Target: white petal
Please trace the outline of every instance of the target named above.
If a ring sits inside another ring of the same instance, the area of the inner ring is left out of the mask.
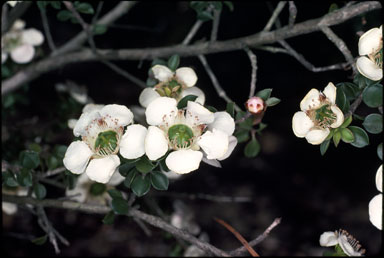
[[[337,244],[338,244],[337,238],[335,232],[329,231],[328,232],[324,232],[320,237],[319,243],[320,241],[320,246],[326,246],[324,247],[335,246]]]
[[[67,169],[73,173],[78,174],[80,174],[84,172],[89,160],[93,153],[86,143],[82,141],[73,141],[69,146],[66,151],[65,156],[63,160],[63,163],[66,168]]]
[[[24,28],[25,26],[25,22],[23,20],[19,19],[17,20],[16,20],[12,26],[12,29],[10,30],[20,30]]]
[[[86,199],[88,194],[89,189],[89,184],[87,183],[91,182],[85,172],[78,177],[75,187],[72,189],[67,188],[66,192],[66,196],[74,196],[70,199],[81,203],[85,202]]]
[[[12,59],[17,63],[23,64],[26,63],[30,62],[33,58],[35,53],[35,50],[33,46],[32,45],[24,44],[13,49],[10,54]]]
[[[236,137],[234,136],[229,136],[229,143],[227,152],[220,158],[217,159],[220,160],[220,161],[225,159],[229,157],[233,151],[236,146],[238,142]]]
[[[96,104],[90,103],[86,105],[85,105],[82,110],[83,113],[89,113],[95,110],[98,111],[99,111],[106,105],[100,104]]]
[[[191,87],[184,89],[181,93],[180,97],[182,98],[188,95],[193,95],[197,96],[197,99],[194,101],[202,105],[204,105],[205,101],[205,95],[203,91],[199,88],[194,86],[192,87]]]
[[[305,137],[310,144],[317,145],[321,144],[325,139],[328,135],[330,131],[329,130],[328,128],[322,130],[318,129],[317,129],[309,131]]]
[[[383,171],[382,169],[383,165],[382,165],[378,168],[375,179],[377,189],[381,192],[382,192],[383,178]]]
[[[214,121],[208,125],[208,129],[212,131],[214,127],[215,128],[218,129],[226,133],[227,133],[228,136],[232,135],[235,129],[235,122],[233,118],[232,118],[230,114],[224,111],[220,111],[222,112],[215,112],[214,115]]]
[[[336,90],[337,90],[335,86],[332,82],[329,82],[327,86],[324,89],[323,93],[328,99],[332,104],[335,104],[336,98]]]
[[[168,81],[174,74],[169,68],[163,65],[155,65],[152,69],[155,78],[162,82]]]
[[[342,249],[347,256],[361,256],[361,253],[355,251],[351,244],[349,242],[347,238],[347,236],[342,234],[342,235],[339,236],[338,241],[339,244]]]
[[[7,60],[8,54],[4,51],[2,51],[1,56],[2,59],[0,60],[2,60],[2,64]]]
[[[357,60],[356,65],[359,72],[364,76],[374,81],[381,80],[383,76],[383,72],[381,68],[379,67],[372,61],[368,58],[364,56],[357,58]]]
[[[380,47],[382,36],[382,29],[380,28],[373,28],[364,33],[360,38],[358,43],[359,55],[368,55],[375,51]]]
[[[37,46],[42,44],[44,42],[44,38],[43,34],[39,31],[33,28],[32,28],[24,30],[21,34],[21,39],[23,43],[24,44],[28,44],[33,46]]]
[[[186,174],[198,169],[202,158],[203,156],[202,152],[198,151],[188,150],[180,150],[170,153],[166,159],[166,164],[169,169],[174,172],[180,174]]]
[[[145,154],[145,150],[144,146],[145,138],[147,133],[147,129],[144,126],[137,124],[133,125],[128,126],[121,140],[120,145],[120,153],[124,158],[129,159],[135,159],[140,157]]]
[[[170,172],[166,172],[165,175],[169,178],[167,179],[175,180],[181,177],[182,175],[183,174],[178,174],[172,171],[168,171]]]
[[[100,118],[100,114],[99,111],[95,110],[92,110],[94,111],[83,113],[82,113],[75,126],[73,130],[73,132],[76,137],[81,135],[82,136],[86,135],[87,133],[85,130],[88,125],[95,119],[96,119]]]
[[[318,90],[316,89],[311,89],[306,95],[300,103],[300,107],[302,111],[309,110],[307,109],[313,108],[319,106],[320,102],[319,97],[320,95]]]
[[[156,160],[164,155],[165,155],[168,150],[168,141],[163,131],[157,127],[155,126],[149,126],[148,129],[147,134],[145,138],[145,152],[149,159],[152,160]]]
[[[375,196],[372,199],[369,203],[369,219],[374,226],[381,230],[382,230],[382,218],[383,212],[382,210],[383,194],[379,194]]]
[[[125,176],[124,178],[118,171],[118,169],[116,169],[116,170],[113,174],[108,183],[108,185],[115,186],[119,185],[119,184],[125,180]]]
[[[197,81],[197,76],[195,72],[192,68],[186,67],[182,67],[176,70],[176,78],[183,82],[186,86],[191,87],[195,85]]]
[[[336,121],[332,124],[331,125],[332,128],[338,128],[344,121],[344,117],[343,113],[336,105],[332,105],[331,108],[332,112],[336,115]]]
[[[16,213],[18,208],[17,209],[17,205],[13,203],[3,202],[2,203],[2,211],[7,214],[10,215],[12,215]]]
[[[224,157],[228,149],[229,142],[228,135],[224,132],[220,130],[214,129],[212,130],[214,131],[208,131],[203,134],[198,141],[198,145],[202,148],[207,155],[208,160],[209,159],[218,159]]]
[[[116,126],[125,126],[129,124],[133,121],[133,114],[126,106],[122,105],[112,104],[110,104],[105,106],[99,111],[101,116],[106,117],[104,116],[109,116],[113,119],[113,124],[109,124],[112,122],[110,120],[106,120],[109,126],[115,127]]]
[[[213,122],[215,118],[213,113],[203,106],[195,102],[189,101],[188,101],[187,105],[186,120],[189,125],[209,124]]]
[[[150,125],[159,125],[164,123],[165,122],[172,124],[176,115],[178,111],[177,106],[177,102],[175,99],[167,97],[159,97],[150,103],[146,109],[145,113],[147,122]]]
[[[13,7],[19,2],[21,1],[7,1],[6,3]]]
[[[292,119],[292,128],[294,133],[297,137],[302,138],[306,136],[309,131],[314,125],[314,124],[311,119],[307,116],[305,112],[300,111],[295,113]]]
[[[203,155],[202,161],[205,163],[218,168],[222,168],[221,163],[216,159],[208,159]]]
[[[74,129],[75,126],[78,120],[76,119],[69,119],[67,122],[67,124],[70,129]]]
[[[103,158],[100,158],[91,160],[86,170],[86,173],[90,179],[97,182],[106,184],[109,181],[116,169],[120,164],[120,160],[117,155],[110,155]]]
[[[153,89],[155,88],[147,87],[141,93],[139,97],[139,102],[141,106],[146,107],[154,100],[161,96]]]

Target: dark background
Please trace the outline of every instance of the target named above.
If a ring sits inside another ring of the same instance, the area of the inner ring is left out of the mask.
[[[273,230],[268,239],[255,248],[260,255],[303,255],[317,256],[327,249],[319,246],[319,237],[325,231],[333,231],[341,228],[346,230],[359,240],[369,255],[377,255],[381,249],[381,232],[370,223],[368,216],[368,203],[378,192],[375,185],[375,173],[382,162],[376,154],[377,145],[382,141],[381,135],[370,135],[370,145],[362,149],[341,142],[337,149],[332,144],[324,157],[320,155],[319,147],[308,144],[306,140],[295,137],[291,128],[291,120],[294,113],[299,110],[299,102],[311,88],[323,89],[329,82],[337,83],[351,80],[351,70],[314,73],[306,69],[291,56],[254,50],[257,57],[257,90],[273,88],[272,96],[280,98],[282,103],[268,109],[263,121],[269,125],[258,138],[262,146],[261,153],[254,159],[245,158],[243,152],[245,144],[239,144],[229,158],[222,162],[223,168],[215,168],[202,163],[199,169],[170,184],[168,192],[199,193],[230,196],[251,196],[253,201],[249,203],[220,203],[204,200],[181,199],[194,211],[195,220],[210,237],[210,243],[225,250],[231,250],[240,246],[240,242],[226,229],[214,221],[213,217],[221,218],[234,227],[249,241],[265,230],[275,218],[282,217],[282,223]],[[31,82],[26,93],[19,89],[20,94],[26,94],[29,101],[28,105],[18,104],[16,112],[2,123],[12,128],[10,135],[21,132],[27,137],[39,132],[44,134],[50,132],[55,135],[44,143],[69,145],[73,138],[71,130],[50,127],[58,99],[54,84],[68,79],[87,87],[89,96],[98,104],[116,103],[129,106],[137,105],[140,88],[100,63],[90,62],[86,63],[72,63],[60,69],[46,74]],[[160,230],[149,226],[153,236],[147,237],[134,221],[126,217],[119,217],[112,226],[102,225],[102,215],[92,215],[47,208],[48,216],[58,231],[70,241],[71,247],[61,246],[63,256],[168,256],[177,244],[176,240]],[[125,29],[110,27],[105,35],[95,37],[97,47],[101,49],[140,48],[175,45],[182,41],[195,21],[196,14],[186,2],[141,2],[115,23],[133,26]],[[206,57],[224,90],[241,108],[247,99],[251,76],[251,66],[245,51],[232,51],[224,53],[211,54]],[[3,214],[2,253],[14,256],[54,256],[53,247],[48,243],[43,246],[36,246],[9,233],[18,233],[36,236],[44,234],[37,224],[35,216],[20,208],[18,213],[11,217]],[[224,40],[253,34],[263,29],[271,14],[266,2],[235,2],[233,13],[225,6],[221,15],[218,40]],[[320,31],[286,40],[290,45],[317,67],[344,62],[344,57],[332,43]],[[334,32],[345,41],[353,56],[357,56],[358,31],[366,31],[381,24],[380,11],[373,11],[333,27]],[[208,76],[197,57],[181,58],[180,66],[189,66],[194,68],[199,78],[197,84],[206,94],[206,104],[214,106],[219,110],[225,109],[226,103],[218,97]],[[79,24],[57,21],[55,8],[47,8],[53,37],[58,47],[82,30]],[[328,12],[331,2],[323,1],[297,1],[297,23],[322,16]],[[172,203],[177,197],[159,196],[153,188],[150,193],[138,201],[144,211],[154,214],[153,200],[168,216],[172,211]],[[113,61],[120,67],[144,81],[147,77],[150,61]],[[36,6],[32,6],[23,17],[28,27],[36,27],[42,31],[40,15]],[[212,22],[205,22],[191,42],[204,38],[209,39]],[[17,120],[38,117],[38,123],[29,128],[17,128]],[[364,115],[378,111],[361,104],[356,114]],[[283,27],[288,23],[288,4],[279,16]],[[108,12],[117,2],[106,1],[102,13]],[[43,46],[44,53],[50,53],[46,41]],[[21,152],[23,143],[12,147]],[[48,188],[48,196],[56,190]],[[346,2],[336,2],[341,8]],[[3,153],[8,151],[2,143]],[[88,22],[91,16],[83,15]],[[278,3],[270,2],[273,7]]]

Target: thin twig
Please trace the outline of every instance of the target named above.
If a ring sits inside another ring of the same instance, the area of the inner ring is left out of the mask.
[[[297,13],[297,9],[295,4],[294,1],[288,1],[289,5],[289,19],[288,26],[292,27],[294,24],[296,19]]]
[[[171,197],[188,199],[193,200],[198,200],[196,199],[204,200],[221,203],[240,203],[253,202],[252,198],[251,197],[241,196],[219,196],[207,194],[199,193],[195,194],[187,193],[174,192],[156,191],[151,194],[151,195],[156,196],[164,196]]]
[[[219,25],[220,19],[221,10],[218,10],[214,9],[213,12],[213,18],[214,16],[213,23],[211,33],[210,42],[213,42],[217,40],[218,29]]]
[[[51,34],[48,20],[45,8],[40,8],[39,6],[39,9],[41,16],[43,27],[48,43],[48,45],[51,51],[55,51],[56,49],[56,47]]]
[[[254,49],[262,50],[265,51],[270,52],[276,54],[274,53],[279,53],[290,54],[286,49],[277,47],[269,46],[257,46],[259,47],[254,47]]]
[[[197,20],[185,38],[182,43],[182,45],[188,45],[192,39],[195,34],[196,34],[198,30],[201,26],[203,23],[203,21],[201,20]]]
[[[266,32],[270,31],[272,27],[272,26],[275,22],[275,21],[282,10],[286,4],[288,2],[284,1],[280,1],[274,11],[268,22],[264,28],[263,31]]]
[[[255,54],[248,48],[246,48],[244,49],[248,56],[250,60],[252,68],[251,79],[250,90],[249,94],[249,98],[253,97],[255,95],[256,87],[256,81],[257,63],[257,58]]]
[[[61,253],[60,252],[56,238],[56,237],[52,229],[52,227],[46,215],[43,207],[41,206],[37,206],[37,208],[38,222],[41,228],[46,232],[51,243],[54,247],[56,255],[57,254]]]
[[[49,170],[43,174],[40,175],[41,179],[42,178],[53,176],[61,173],[67,170],[66,169],[65,167],[61,167],[51,170]]]
[[[345,116],[346,117],[348,117],[350,115],[354,114],[354,113],[358,107],[361,103],[363,98],[363,92],[361,92],[359,96],[356,99],[350,106],[350,108],[348,112]]]
[[[8,25],[7,26],[8,22],[8,18],[7,20],[8,14],[8,6],[5,2],[2,7],[1,25],[2,31],[6,29]]]

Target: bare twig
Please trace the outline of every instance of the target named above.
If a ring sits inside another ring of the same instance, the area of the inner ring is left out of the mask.
[[[354,113],[358,107],[361,103],[363,98],[363,92],[361,92],[359,96],[356,99],[350,106],[350,108],[348,112],[345,116],[346,117],[348,117],[350,115],[354,114]]]
[[[296,19],[297,13],[297,9],[295,4],[294,1],[288,1],[289,5],[289,20],[288,24],[289,24],[288,26],[292,27],[294,24]]]
[[[51,243],[54,247],[56,255],[60,253],[60,250],[57,243],[56,237],[52,229],[52,227],[48,219],[42,206],[37,206],[37,208],[38,222],[41,228],[46,232]]]
[[[274,53],[279,53],[290,54],[286,49],[277,47],[269,46],[260,46],[258,47],[254,47],[254,49],[262,50],[265,51],[270,52],[276,54]]]
[[[45,8],[40,8],[39,6],[39,9],[41,16],[43,27],[48,43],[48,45],[51,51],[55,51],[56,49],[56,47],[52,38],[52,36],[50,30],[49,24]]]
[[[47,177],[53,176],[61,173],[65,171],[67,169],[64,167],[60,167],[52,170],[50,170],[41,175],[42,178]]]
[[[165,196],[169,197],[182,198],[186,199],[195,200],[199,199],[204,200],[221,203],[240,203],[251,202],[253,201],[251,197],[241,196],[219,196],[207,194],[199,193],[194,194],[190,193],[170,192],[161,191],[157,191],[153,193],[153,196]]]
[[[275,21],[282,10],[286,4],[288,2],[284,1],[280,1],[274,11],[268,22],[265,27],[264,26],[263,32],[267,32],[271,30],[272,26],[275,22]]]
[[[11,27],[16,20],[25,13],[30,6],[32,5],[33,1],[22,1],[16,5],[9,13],[8,17],[5,19],[7,19],[6,23],[1,25],[2,29],[1,34],[3,36]],[[6,4],[4,1],[4,5]],[[3,22],[3,17],[2,20]]]
[[[8,21],[7,16],[8,18],[8,6],[5,2],[2,7],[1,25],[2,31],[6,29],[7,27]]]
[[[250,60],[252,68],[251,79],[250,90],[249,94],[249,98],[253,97],[255,95],[256,85],[256,78],[257,64],[257,60],[256,55],[248,48],[243,49],[245,50]]]
[[[210,42],[213,42],[217,40],[217,36],[218,30],[220,19],[221,10],[218,10],[214,9],[213,12],[213,16],[214,16],[212,28],[211,33]]]
[[[193,25],[191,29],[184,40],[183,39],[182,45],[188,45],[192,39],[193,37],[196,33],[203,23],[203,21],[201,20],[197,20],[194,25]]]

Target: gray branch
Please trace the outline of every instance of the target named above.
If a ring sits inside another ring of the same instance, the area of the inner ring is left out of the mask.
[[[263,31],[267,32],[270,31],[270,30],[278,17],[278,16],[286,4],[288,2],[284,1],[280,1],[274,11],[271,17],[266,25],[263,30]]]
[[[297,14],[297,9],[295,4],[294,1],[289,1],[289,23],[288,21],[289,26],[293,26],[295,22]]]
[[[2,22],[4,18],[5,20],[6,18],[6,23],[2,24],[2,30],[1,34],[4,35],[11,27],[16,20],[26,12],[29,7],[33,4],[33,1],[20,1],[22,2],[18,3],[17,4],[10,12],[9,10],[9,15],[7,18],[3,17],[2,18]],[[4,2],[4,5],[6,5],[6,2]]]

